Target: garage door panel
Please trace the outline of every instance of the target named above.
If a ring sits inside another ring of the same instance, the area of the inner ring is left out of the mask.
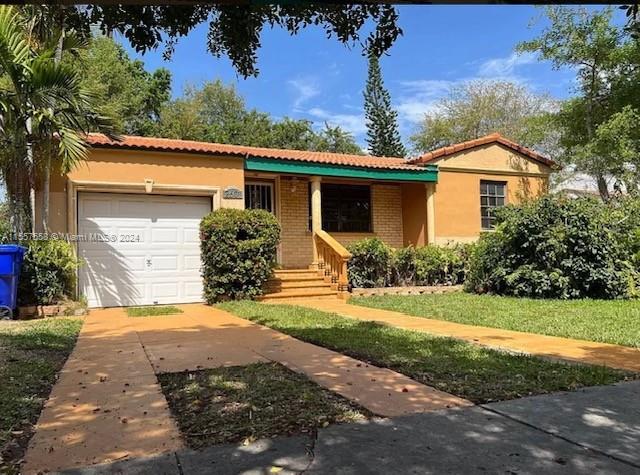
[[[99,242],[94,239],[78,242],[79,254],[85,263],[80,270],[80,286],[90,306],[144,305],[158,303],[185,303],[202,301],[202,287],[200,268],[199,222],[210,210],[211,198],[93,193],[80,193],[78,208],[78,231],[84,235],[106,235],[111,240]]]
[[[183,256],[183,269],[186,271],[200,271],[201,265],[201,260],[199,255],[193,255],[189,256]]]
[[[180,243],[179,235],[179,231],[176,224],[174,227],[161,227],[163,228],[154,227],[151,231],[151,243]]]

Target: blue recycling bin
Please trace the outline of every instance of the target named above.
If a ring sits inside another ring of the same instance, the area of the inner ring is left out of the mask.
[[[24,247],[17,245],[0,245],[0,306],[12,314],[17,305],[17,299],[18,281],[21,269],[25,251]]]

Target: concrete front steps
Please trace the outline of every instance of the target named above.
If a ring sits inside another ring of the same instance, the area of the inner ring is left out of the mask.
[[[338,298],[339,293],[331,283],[325,282],[324,277],[318,275],[318,271],[306,269],[289,269],[285,270],[275,270],[273,276],[266,284],[264,289],[265,293],[257,299],[264,302],[289,301],[299,299],[301,300],[310,298],[317,299],[334,299]]]

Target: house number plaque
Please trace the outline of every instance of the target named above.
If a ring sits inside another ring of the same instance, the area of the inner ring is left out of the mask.
[[[224,189],[223,194],[223,198],[226,199],[241,199],[243,198],[243,194],[241,190],[237,188],[233,187],[228,187]]]

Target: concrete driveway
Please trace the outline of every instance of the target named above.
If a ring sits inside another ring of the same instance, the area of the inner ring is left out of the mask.
[[[360,404],[376,414],[389,417],[441,410],[446,408],[470,406],[470,402],[416,382],[405,376],[296,339],[214,308],[202,305],[180,306],[185,313],[169,316],[130,318],[124,308],[93,310],[86,318],[75,349],[64,367],[38,422],[23,467],[26,474],[67,469],[130,459],[154,457],[181,451],[184,447],[156,378],[157,373],[242,365],[273,360],[306,375],[317,383]]]

